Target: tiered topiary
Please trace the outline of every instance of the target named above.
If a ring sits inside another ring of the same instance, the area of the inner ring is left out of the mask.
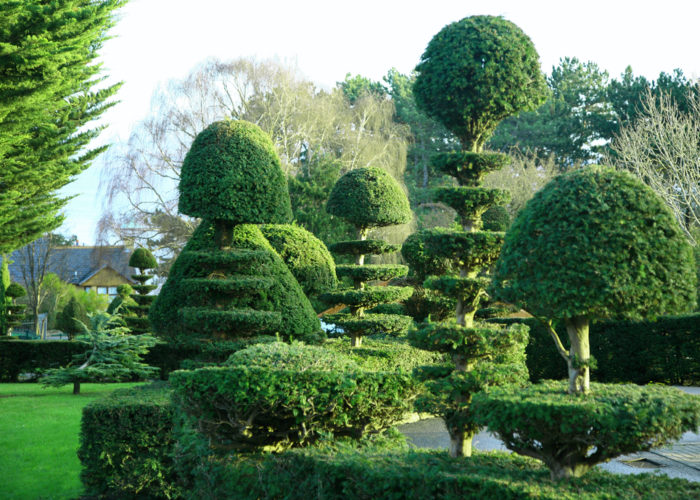
[[[399,184],[384,170],[374,167],[366,167],[348,172],[339,179],[334,186],[327,203],[327,211],[331,214],[340,217],[355,226],[358,233],[358,240],[337,243],[331,246],[331,251],[336,254],[355,256],[356,265],[336,265],[336,273],[340,278],[347,277],[353,282],[353,288],[324,294],[321,299],[331,304],[346,304],[350,309],[350,313],[328,315],[323,319],[342,328],[354,347],[360,346],[363,336],[374,333],[381,334],[398,334],[406,331],[412,323],[412,317],[392,314],[366,314],[364,310],[383,304],[406,299],[412,294],[412,287],[366,286],[366,282],[387,280],[406,275],[408,268],[402,265],[364,265],[364,259],[367,254],[379,255],[398,251],[399,247],[380,240],[366,240],[369,230],[373,228],[408,223],[412,215],[407,197]]]
[[[14,327],[20,325],[25,317],[26,304],[17,304],[16,299],[23,297],[27,295],[26,289],[17,283],[12,281],[5,291],[5,295],[7,302],[5,306],[6,316],[6,325],[9,331]]]
[[[86,327],[90,325],[90,320],[84,306],[78,301],[76,297],[72,297],[63,309],[57,316],[56,321],[56,327],[64,333],[72,340],[75,336],[84,332]]]
[[[463,151],[440,154],[432,160],[435,167],[456,179],[460,186],[436,190],[435,198],[454,209],[459,216],[462,230],[439,228],[427,231],[424,236],[425,250],[431,256],[451,260],[457,273],[429,278],[424,286],[456,299],[456,314],[453,320],[440,323],[427,323],[409,336],[414,344],[425,349],[448,353],[452,361],[444,365],[423,368],[419,374],[427,382],[431,394],[419,401],[419,408],[443,416],[451,439],[450,456],[471,456],[471,440],[478,428],[470,408],[472,396],[488,386],[525,380],[527,371],[523,361],[528,329],[522,325],[507,327],[474,323],[474,316],[489,280],[481,275],[498,257],[504,234],[481,230],[481,215],[490,207],[507,203],[510,195],[506,191],[479,187],[485,173],[500,169],[508,163],[507,155],[482,152],[483,146],[500,120],[521,110],[533,109],[544,101],[546,86],[541,72],[537,54],[529,38],[515,25],[501,18],[486,16],[475,16],[447,25],[431,40],[418,67],[414,90],[417,104],[427,113],[440,121],[460,139]]]
[[[670,211],[651,189],[629,174],[599,167],[588,167],[555,178],[531,199],[511,226],[496,268],[493,286],[496,296],[523,308],[541,320],[547,328],[568,368],[568,395],[564,383],[545,383],[534,386],[513,396],[503,391],[480,395],[475,402],[475,409],[481,422],[502,437],[507,446],[519,453],[540,459],[549,467],[553,479],[581,476],[595,464],[621,454],[650,448],[679,437],[683,431],[694,430],[700,426],[700,400],[671,389],[599,385],[591,395],[590,372],[593,361],[590,355],[589,327],[592,320],[610,318],[638,319],[642,317],[681,312],[691,309],[695,301],[696,287],[691,248]],[[569,349],[561,342],[552,321],[564,322],[569,339]],[[635,346],[630,344],[628,356],[635,356]]]
[[[145,270],[151,270],[157,268],[157,262],[155,258],[149,250],[144,248],[136,248],[130,257],[128,266],[138,269],[139,273],[130,277],[138,284],[132,285],[134,292],[131,297],[135,304],[128,307],[129,315],[123,316],[126,324],[133,334],[142,334],[150,332],[150,324],[148,318],[148,313],[152,304],[156,297],[148,294],[157,288],[155,284],[145,284],[154,277],[152,274],[146,274]]]
[[[196,137],[184,161],[181,172],[179,209],[183,213],[204,219],[171,268],[168,280],[151,308],[149,316],[153,328],[159,335],[183,342],[217,339],[226,340],[280,332],[283,337],[317,341],[322,334],[319,321],[303,291],[282,260],[262,234],[258,224],[284,224],[291,219],[290,200],[280,162],[270,138],[256,125],[243,121],[219,121],[209,126]]]

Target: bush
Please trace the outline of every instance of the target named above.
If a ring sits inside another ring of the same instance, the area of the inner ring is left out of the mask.
[[[678,439],[686,431],[696,431],[700,426],[700,398],[686,394],[677,389],[658,386],[645,386],[593,384],[593,394],[572,396],[566,393],[565,383],[561,381],[547,381],[514,392],[512,389],[496,388],[486,393],[475,394],[471,404],[476,421],[486,426],[500,438],[508,448],[518,453],[542,460],[550,470],[552,479],[556,480],[584,475],[592,466],[618,456],[657,447]]]
[[[274,369],[293,371],[337,371],[341,372],[358,369],[357,364],[349,358],[335,353],[319,346],[308,346],[296,343],[291,345],[280,342],[269,343],[251,346],[235,353],[229,357],[225,365],[234,367],[239,366],[274,367]]]
[[[482,214],[483,230],[502,232],[506,232],[510,225],[511,219],[509,212],[505,207],[498,205],[491,207]]]
[[[173,265],[168,279],[150,310],[149,317],[156,333],[168,339],[188,343],[198,339],[206,340],[221,335],[231,339],[258,334],[253,330],[224,329],[218,332],[203,330],[200,324],[182,322],[185,308],[205,308],[212,309],[212,321],[217,321],[222,314],[229,311],[233,314],[237,310],[275,313],[279,318],[277,324],[265,323],[268,327],[263,333],[279,333],[286,338],[292,337],[299,340],[316,341],[322,337],[320,324],[312,307],[299,285],[282,260],[262,234],[258,226],[241,224],[232,228],[233,250],[219,251],[215,246],[213,224],[203,220]],[[224,294],[222,290],[214,290],[210,293],[192,293],[193,279],[207,279],[212,287],[238,281],[245,278],[255,278],[269,281],[269,289],[262,291],[252,285],[246,290]],[[214,280],[207,277],[215,270],[224,270],[227,279]],[[226,306],[224,310],[213,310],[216,300],[225,302]],[[201,313],[191,310],[188,315],[192,317],[201,317]]]
[[[171,452],[174,442],[172,434],[174,409],[170,401],[170,391],[165,385],[159,384],[115,391],[105,398],[92,402],[83,409],[78,455],[82,464],[81,479],[88,495],[104,495],[110,498],[177,498],[181,493],[174,473]]]
[[[148,269],[154,269],[158,266],[157,262],[155,258],[149,250],[145,248],[137,248],[131,255],[128,264],[131,267],[136,268],[141,270]]]
[[[416,348],[406,342],[399,339],[381,339],[367,338],[361,347],[354,348],[341,339],[330,339],[324,344],[325,348],[349,357],[364,371],[381,372],[402,371],[408,373],[412,373],[414,369],[424,365],[443,362],[445,357],[440,354]]]
[[[184,412],[197,423],[198,430],[208,438],[215,449],[234,449],[244,451],[263,449],[279,449],[308,444],[329,433],[341,436],[359,437],[385,428],[400,420],[410,409],[416,390],[416,383],[409,374],[402,373],[320,370],[281,370],[269,365],[259,367],[254,363],[250,365],[211,367],[190,371],[178,371],[171,374],[170,382],[174,389],[177,403]],[[309,364],[318,363],[318,351],[293,352],[295,365],[308,359]],[[234,356],[238,362],[243,361],[248,354],[242,352]],[[343,360],[348,358],[338,355]]]
[[[257,125],[244,121],[228,121],[214,122],[197,135],[184,160],[181,171],[179,189],[179,211],[185,214],[210,220],[223,220],[236,224],[286,224],[292,219],[291,206],[285,178],[272,140]]]
[[[313,296],[336,287],[337,283],[334,260],[324,243],[307,230],[296,225],[276,225],[269,224],[261,226],[261,231],[270,244],[278,253],[300,285],[306,295]]]
[[[525,499],[554,500],[570,499],[585,500],[627,500],[650,499],[686,500],[700,496],[700,484],[656,475],[615,475],[602,471],[593,471],[585,477],[561,483],[552,483],[546,469],[533,460],[500,452],[485,454],[479,453],[468,459],[451,459],[440,451],[384,451],[299,449],[277,454],[234,456],[207,461],[199,472],[192,497],[204,500],[220,498],[308,500],[311,494],[315,498],[344,500],[350,498],[370,500],[394,499],[505,500]]]
[[[69,363],[75,355],[85,352],[85,347],[82,343],[67,341],[46,341],[14,340],[10,341],[3,339],[0,343],[0,382],[17,382],[19,375],[23,373],[34,374],[41,370],[60,367]]]

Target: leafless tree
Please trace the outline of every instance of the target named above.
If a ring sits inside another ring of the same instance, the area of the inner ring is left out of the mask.
[[[643,100],[640,116],[630,125],[622,129],[611,145],[613,153],[607,160],[618,168],[630,171],[653,189],[670,207],[689,239],[695,244],[692,228],[700,226],[700,98],[692,93],[688,99],[690,109],[686,112],[681,112],[669,94],[654,96],[650,92]]]

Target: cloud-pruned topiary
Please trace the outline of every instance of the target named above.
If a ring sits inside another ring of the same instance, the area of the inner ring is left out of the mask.
[[[479,151],[500,121],[505,118],[521,111],[535,109],[544,102],[547,94],[547,87],[540,68],[539,57],[530,39],[514,24],[500,17],[486,16],[471,16],[448,25],[431,39],[416,68],[418,73],[413,90],[418,106],[444,125],[460,139],[465,150]]]
[[[397,181],[386,171],[377,167],[367,167],[349,171],[340,178],[333,187],[326,206],[328,213],[340,217],[355,226],[358,230],[366,233],[367,229],[407,223],[411,220],[412,214],[408,200],[403,190]]]
[[[182,165],[179,188],[180,192],[179,211],[185,214],[209,220],[224,220],[235,224],[246,223],[262,224],[267,223],[281,224],[290,222],[292,217],[291,206],[286,180],[280,166],[280,161],[271,139],[257,125],[244,121],[225,120],[213,123],[197,135]]]
[[[637,319],[686,311],[694,305],[696,288],[691,248],[670,211],[653,191],[628,173],[596,166],[574,171],[555,178],[531,199],[510,227],[495,273],[493,287],[498,298],[518,305],[534,315],[547,321],[560,320],[565,323],[572,347],[567,353],[560,341],[556,344],[569,365],[570,392],[587,392],[589,380],[589,325],[592,320],[611,318]]]
[[[288,224],[267,224],[260,227],[263,234],[270,244],[278,253],[301,286],[307,296],[315,296],[326,291],[333,289],[337,286],[337,280],[334,260],[324,243],[310,232],[299,226]]]
[[[173,265],[168,279],[150,310],[151,325],[159,335],[170,339],[183,341],[214,338],[227,339],[279,332],[283,337],[316,342],[319,338],[320,324],[308,300],[298,283],[280,257],[263,235],[259,227],[254,225],[236,225],[232,232],[231,250],[219,252],[216,244],[213,223],[203,220]],[[206,331],[198,321],[207,310],[217,309],[216,302],[222,302],[218,307],[219,318],[210,318],[216,328]],[[224,272],[219,279],[208,279],[217,270]],[[236,311],[247,313],[246,317],[234,317]],[[195,319],[190,324],[184,316]]]
[[[145,248],[136,248],[130,257],[129,262],[129,266],[138,269],[139,273],[130,276],[137,283],[132,286],[133,292],[130,297],[134,303],[126,307],[123,302],[119,313],[123,316],[127,326],[133,334],[145,334],[151,331],[148,316],[151,305],[157,296],[148,294],[156,289],[158,285],[152,284],[146,284],[155,276],[152,274],[147,274],[146,270],[157,268],[157,262],[155,258],[149,250]]]
[[[140,270],[153,269],[157,268],[157,262],[155,258],[149,250],[145,248],[137,248],[131,255],[128,264],[131,267],[136,268]]]

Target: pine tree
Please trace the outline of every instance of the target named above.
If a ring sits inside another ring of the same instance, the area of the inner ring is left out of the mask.
[[[150,307],[156,296],[148,294],[157,288],[157,285],[146,283],[153,278],[153,274],[146,274],[145,270],[157,268],[157,261],[150,251],[144,248],[137,248],[132,254],[129,261],[129,266],[139,269],[139,273],[131,276],[137,284],[133,285],[134,293],[129,297],[136,303],[128,308],[131,314],[123,317],[127,325],[134,334],[142,334],[150,331],[150,324],[148,318],[148,314]]]
[[[119,88],[118,84],[99,89],[94,88],[104,79],[98,77],[101,65],[94,63],[97,52],[107,37],[107,30],[113,25],[112,12],[123,4],[125,0],[19,0],[2,3],[2,22],[0,26],[0,187],[0,252],[9,252],[26,244],[60,225],[63,219],[59,212],[67,200],[56,196],[56,191],[89,166],[90,162],[106,148],[84,149],[99,133],[101,128],[86,129],[87,124],[98,117],[114,103],[109,101]]]

